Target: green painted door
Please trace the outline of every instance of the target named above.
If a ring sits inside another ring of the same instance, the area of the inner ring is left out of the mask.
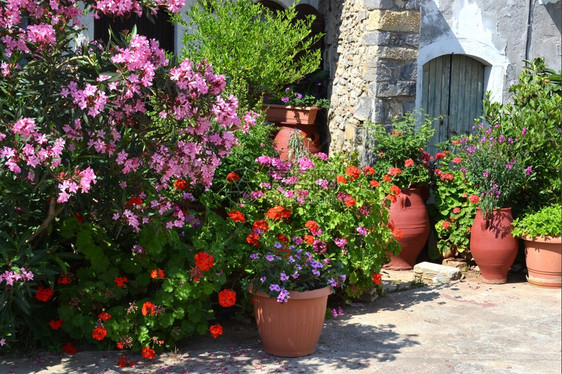
[[[422,100],[422,107],[425,113],[432,117],[440,117],[433,122],[436,131],[428,151],[434,155],[438,150],[436,145],[454,136],[470,133],[475,119],[480,117],[482,113],[482,101],[484,97],[484,65],[473,58],[463,55],[444,55],[427,62],[423,67]]]

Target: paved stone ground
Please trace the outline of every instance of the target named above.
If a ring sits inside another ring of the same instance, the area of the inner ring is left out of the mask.
[[[561,290],[535,287],[526,282],[522,274],[511,274],[505,285],[489,285],[481,283],[474,274],[457,281],[421,287],[415,283],[413,271],[383,271],[383,282],[390,293],[371,302],[360,302],[344,308],[344,315],[326,321],[316,352],[310,356],[288,359],[268,355],[262,349],[255,326],[229,325],[224,327],[224,334],[216,340],[208,336],[198,337],[179,348],[177,352],[161,355],[150,362],[136,355],[129,355],[128,359],[137,362],[134,368],[119,368],[116,363],[123,352],[78,352],[75,356],[33,353],[26,357],[0,357],[0,374],[38,373],[278,373],[515,373],[558,374],[562,372],[561,333]]]

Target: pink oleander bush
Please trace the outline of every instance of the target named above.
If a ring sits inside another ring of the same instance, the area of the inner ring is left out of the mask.
[[[221,237],[211,234],[220,221],[209,220],[191,209],[196,197],[212,187],[217,167],[238,143],[237,135],[249,131],[256,118],[255,112],[239,116],[237,98],[224,94],[225,77],[215,74],[208,64],[184,60],[174,65],[155,41],[133,33],[126,36],[123,44],[112,41],[107,46],[82,40],[80,18],[85,14],[119,16],[164,10],[177,13],[184,1],[85,1],[82,9],[75,0],[28,1],[24,0],[0,0],[0,202],[0,351],[24,347],[34,342],[56,351],[75,352],[73,344],[94,343],[103,348],[131,348],[152,359],[155,351],[173,348],[176,341],[196,333],[206,333],[212,317],[212,296],[226,282],[228,270],[222,271],[226,248],[212,244]]]

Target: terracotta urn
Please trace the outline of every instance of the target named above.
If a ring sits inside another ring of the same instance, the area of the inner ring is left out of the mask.
[[[299,357],[314,353],[322,330],[326,311],[328,297],[332,292],[331,288],[327,287],[321,289],[299,292],[293,291],[289,292],[289,300],[284,303],[280,303],[275,299],[264,293],[258,292],[253,294],[253,301],[255,317],[259,333],[265,352],[276,356],[287,357]]]
[[[493,283],[497,284],[506,283],[507,279],[507,274],[513,263],[517,255],[518,247],[518,240],[512,236],[511,232],[512,228],[511,223],[513,219],[511,208],[493,209],[492,215],[488,218],[484,217],[480,209],[478,207],[475,218],[471,228],[470,243],[470,250],[473,257],[480,270],[482,281],[486,283]]]
[[[304,107],[300,107],[276,104],[265,104],[263,105],[266,112],[266,120],[272,122],[283,125],[311,125],[315,124],[317,115],[321,108],[316,106]]]

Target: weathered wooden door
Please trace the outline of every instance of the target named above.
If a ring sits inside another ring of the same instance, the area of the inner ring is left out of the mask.
[[[424,64],[423,69],[422,98],[422,107],[425,113],[432,117],[441,117],[434,121],[435,133],[428,151],[434,155],[438,150],[436,145],[454,136],[470,133],[475,119],[480,117],[482,113],[482,101],[484,97],[484,65],[478,61],[468,56],[451,54],[438,57]]]

